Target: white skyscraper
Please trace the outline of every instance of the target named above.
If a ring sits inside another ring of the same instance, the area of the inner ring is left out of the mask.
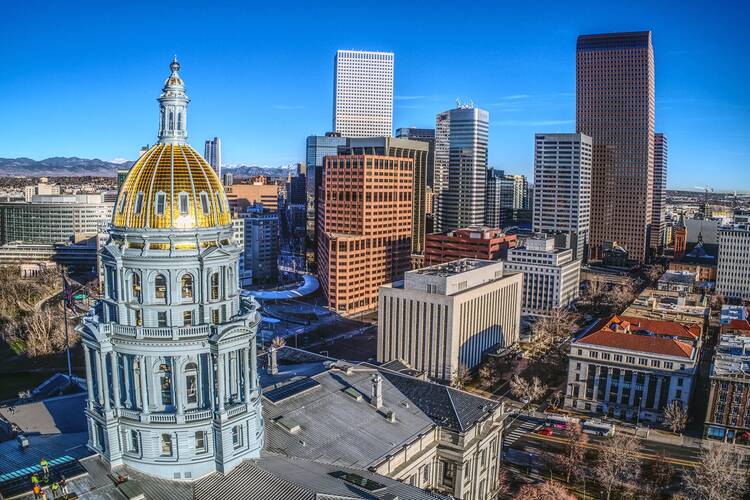
[[[589,236],[590,222],[592,157],[592,138],[583,134],[536,134],[535,139],[533,224],[534,231],[554,234],[564,233],[569,235],[574,259],[582,259]]]
[[[212,140],[210,139],[205,141],[205,147],[204,158],[213,168],[219,178],[221,179],[221,143],[220,138],[216,137]]]
[[[718,232],[718,240],[719,244],[716,292],[722,296],[735,299],[750,300],[750,225],[736,224],[720,228]]]
[[[333,130],[347,137],[355,137],[392,136],[393,87],[393,72],[394,54],[390,52],[380,52],[339,50],[336,55],[335,64],[334,103]]]

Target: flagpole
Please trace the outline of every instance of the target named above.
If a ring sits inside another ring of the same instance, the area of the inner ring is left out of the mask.
[[[68,305],[68,295],[72,294],[72,290],[69,290],[70,286],[67,281],[64,269],[62,271],[64,294],[63,308],[64,310],[64,319],[65,337],[67,357],[68,377],[69,385],[72,385],[72,370],[70,348],[69,342],[68,321],[67,311]]]

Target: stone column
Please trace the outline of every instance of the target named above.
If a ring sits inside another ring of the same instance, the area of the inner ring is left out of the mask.
[[[90,349],[84,344],[83,346],[85,357],[86,377],[87,389],[88,407],[91,408],[94,402],[93,379],[94,373],[93,375],[90,357]]]
[[[125,394],[125,401],[124,406],[129,409],[133,407],[132,402],[131,389],[131,385],[133,377],[131,355],[123,355],[123,382]]]
[[[217,356],[217,370],[218,392],[218,410],[220,413],[224,413],[225,391],[225,383],[224,354],[220,353]]]
[[[177,414],[180,415],[184,414],[183,401],[182,373],[181,369],[183,357],[174,357],[172,373],[173,380],[174,400]]]
[[[252,344],[248,348],[250,360],[250,386],[253,391],[257,391],[257,357],[255,351]],[[250,341],[255,343],[255,337]]]
[[[148,396],[146,372],[146,358],[143,354],[139,356],[140,372],[139,376],[140,378],[140,386],[141,408],[142,413],[147,414],[149,413]]]
[[[95,351],[94,355],[94,359],[96,367],[97,385],[97,403],[103,406],[104,398],[104,391],[103,389],[104,385],[101,354],[100,351]]]
[[[244,382],[243,386],[244,390],[244,401],[249,404],[250,400],[250,381],[251,375],[249,363],[249,347],[247,347],[242,349],[243,357]]]
[[[214,355],[212,353],[208,353],[207,358],[207,363],[208,375],[207,379],[208,391],[209,406],[212,411],[216,408],[215,391],[216,375],[214,359]]]
[[[98,360],[98,365],[99,371],[102,376],[101,381],[104,405],[104,410],[110,410],[110,399],[108,378],[106,372],[107,353],[100,351],[100,356]]]
[[[111,355],[111,362],[112,380],[114,407],[118,409],[121,407],[120,391],[119,370],[118,357],[116,352],[112,350]]]

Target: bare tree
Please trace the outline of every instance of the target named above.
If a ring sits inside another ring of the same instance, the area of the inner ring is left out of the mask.
[[[590,304],[595,308],[599,308],[606,299],[606,295],[608,290],[608,284],[602,279],[594,277],[590,279],[586,282],[586,287],[582,299],[586,302]]]
[[[704,500],[730,500],[742,498],[747,490],[747,473],[742,467],[742,457],[732,451],[729,445],[722,443],[715,443],[702,450],[699,462],[693,472],[685,476],[687,490],[692,498]]]
[[[60,304],[53,306],[40,308],[30,314],[17,324],[10,336],[22,343],[28,356],[35,357],[63,351],[67,347],[65,341],[65,328],[62,310],[62,306]],[[77,342],[78,336],[72,325],[68,324],[69,330],[68,341],[71,346]]]
[[[543,397],[547,390],[547,386],[537,377],[533,377],[531,381],[529,381],[517,375],[514,375],[510,382],[511,393],[516,397],[527,403],[537,401]]]
[[[519,491],[516,498],[523,500],[574,500],[577,498],[570,493],[564,485],[556,481],[551,480],[538,484],[528,484],[523,486]]]
[[[639,475],[640,463],[638,456],[638,443],[636,437],[619,434],[610,439],[608,443],[601,447],[594,468],[594,474],[606,491],[607,500],[611,498],[612,490],[617,486],[627,488],[634,483]]]
[[[271,346],[278,349],[283,347],[286,346],[286,341],[283,337],[279,336],[277,336],[272,339]]]
[[[646,269],[645,275],[648,280],[651,284],[655,283],[664,274],[665,270],[664,266],[659,264],[654,265],[650,266]]]
[[[550,399],[550,405],[555,409],[559,408],[564,396],[562,391],[560,390],[556,390],[552,395]]]
[[[512,494],[512,490],[510,477],[507,470],[503,467],[499,467],[498,470],[495,490],[498,498],[500,499],[511,498]]]
[[[493,385],[497,380],[497,371],[493,365],[495,364],[488,360],[488,361],[482,364],[478,370],[480,383],[485,386],[489,387]]]
[[[623,311],[635,298],[635,292],[631,285],[620,285],[618,286],[613,286],[607,295],[608,300],[616,311]]]
[[[679,400],[674,400],[666,406],[664,410],[664,420],[673,433],[681,433],[687,425],[688,419],[688,413]]]
[[[556,463],[563,471],[566,475],[566,482],[570,482],[571,476],[576,477],[580,477],[584,474],[585,465],[584,460],[586,452],[586,446],[588,442],[588,435],[583,432],[581,424],[576,422],[569,423],[564,435],[568,442],[564,453],[556,455]]]
[[[470,373],[468,368],[464,364],[460,364],[457,369],[453,377],[452,386],[459,389],[463,389],[470,379]]]
[[[650,498],[658,498],[665,488],[669,486],[674,474],[674,468],[667,458],[666,454],[662,449],[656,456],[653,462],[643,463],[641,472],[642,480],[639,485],[643,493]]]

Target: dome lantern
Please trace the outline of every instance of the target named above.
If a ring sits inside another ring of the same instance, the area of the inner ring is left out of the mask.
[[[160,106],[160,117],[158,138],[160,143],[165,144],[184,144],[187,138],[186,122],[187,114],[187,106],[190,100],[186,94],[183,81],[179,75],[180,65],[175,56],[170,65],[171,74],[167,79],[163,88],[162,93],[158,99]]]

